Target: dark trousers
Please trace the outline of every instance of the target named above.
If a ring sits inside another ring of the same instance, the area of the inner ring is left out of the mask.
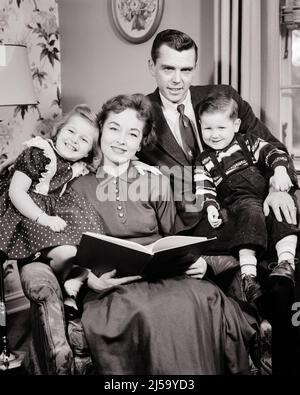
[[[299,313],[300,309],[300,296],[300,272],[299,263],[296,268],[295,275],[295,283],[296,281],[295,290],[295,307],[297,307],[297,310],[293,310],[293,314],[297,314],[296,316],[297,318],[296,322],[294,322],[295,326],[294,327],[294,335],[295,341],[293,345],[294,351],[295,362],[293,370],[293,374],[295,375],[299,375],[300,369],[300,316],[296,313]],[[299,260],[300,260],[300,250],[297,255]]]
[[[268,260],[258,263],[258,277],[266,291],[263,303],[263,314],[269,321],[272,326],[272,367],[273,375],[294,375],[299,374],[300,368],[300,326],[293,326],[292,321],[292,315],[296,312],[292,310],[293,304],[298,301],[300,306],[300,271],[299,266],[296,271],[296,284],[294,288],[288,280],[280,278],[270,281],[269,274],[268,263],[277,261],[274,246],[272,246],[272,250],[268,252]],[[209,224],[207,220],[203,219],[195,228],[185,233],[210,237],[218,236],[218,239],[206,244],[202,255],[229,255],[228,246],[229,246],[233,230],[230,223],[225,221],[224,225],[218,229],[213,229]],[[219,277],[222,272],[222,267],[225,271],[230,269],[227,265],[223,265],[220,259],[221,268],[218,271]],[[223,273],[222,280],[226,277],[226,273]],[[216,273],[215,266],[213,272]],[[225,292],[228,285],[228,281],[225,290]],[[298,251],[298,259],[300,255]]]
[[[269,271],[266,266],[266,261],[259,268],[259,277],[262,284],[266,288],[266,293],[263,300],[263,309],[266,317],[272,325],[272,374],[282,376],[299,375],[300,363],[300,331],[292,323],[292,316],[293,314],[292,307],[296,299],[295,295],[299,289],[300,284],[299,279],[299,270],[296,271],[296,286],[294,287],[291,281],[282,277],[272,277],[272,280],[268,277]]]

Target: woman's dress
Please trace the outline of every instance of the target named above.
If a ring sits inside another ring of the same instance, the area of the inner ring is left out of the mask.
[[[184,275],[150,282],[144,280],[120,286],[98,293],[89,291],[84,300],[82,322],[97,374],[153,375],[248,374],[250,369],[247,348],[250,340],[254,334],[254,330],[246,320],[237,304],[225,296],[221,290],[209,281],[195,279]],[[175,212],[168,180],[151,174],[139,175],[132,166],[128,173],[117,178],[110,177],[100,169],[96,175],[88,175],[74,181],[72,187],[79,193],[85,196],[103,218],[109,235],[126,238],[145,244],[153,242],[163,234],[167,235],[171,233]],[[132,197],[128,200],[128,191]]]

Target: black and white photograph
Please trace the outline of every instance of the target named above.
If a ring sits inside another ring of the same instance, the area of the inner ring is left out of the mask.
[[[180,390],[199,391],[203,388],[202,376],[300,376],[300,215],[300,0],[0,0],[0,376],[99,376],[98,389],[123,392]]]

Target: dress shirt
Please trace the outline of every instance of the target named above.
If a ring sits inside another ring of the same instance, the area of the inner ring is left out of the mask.
[[[195,114],[191,100],[191,94],[189,90],[186,97],[182,102],[178,103],[173,103],[168,100],[160,94],[160,96],[162,103],[162,110],[165,118],[177,142],[183,150],[182,138],[179,127],[179,113],[176,107],[180,104],[184,104],[185,108],[184,114],[189,117],[189,118],[193,124],[195,130],[197,131]]]

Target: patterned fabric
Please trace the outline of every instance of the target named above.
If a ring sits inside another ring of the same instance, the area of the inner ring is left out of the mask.
[[[45,248],[60,245],[78,245],[83,232],[92,231],[103,233],[102,220],[89,203],[82,197],[75,193],[66,193],[61,196],[67,182],[71,180],[73,175],[71,164],[57,154],[49,143],[38,137],[31,140],[28,144],[33,145],[23,151],[16,161],[11,173],[1,176],[0,183],[0,249],[6,252],[10,259],[19,259],[28,257]],[[11,202],[8,192],[12,174],[17,170],[27,175],[32,181],[28,194],[41,210],[51,216],[57,215],[66,221],[68,226],[61,232],[54,232],[48,227],[43,226],[32,220],[27,218],[20,213]],[[37,140],[42,148],[37,148]],[[43,146],[40,141],[44,142]]]
[[[217,188],[225,179],[228,176],[235,174],[249,166],[247,159],[243,150],[236,137],[225,149],[218,151],[213,151],[207,150],[202,153],[198,159],[198,164],[196,163],[195,175],[196,189],[196,196],[201,199],[202,207],[206,207],[212,205],[219,208],[217,196]],[[252,156],[253,164],[262,167],[266,167],[273,170],[278,166],[285,166],[288,170],[288,157],[287,153],[277,148],[273,145],[260,138],[248,134],[243,137],[247,148]],[[214,155],[218,163],[218,167],[211,156]]]

